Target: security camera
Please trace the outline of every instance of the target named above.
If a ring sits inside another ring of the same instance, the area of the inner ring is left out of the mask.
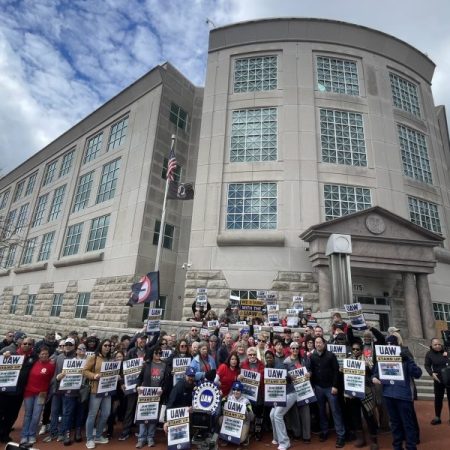
[[[182,268],[186,270],[187,269],[188,269],[193,265],[190,263],[183,263],[182,266]]]

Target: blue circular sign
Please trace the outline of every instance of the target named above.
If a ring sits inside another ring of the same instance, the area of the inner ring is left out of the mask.
[[[208,408],[213,402],[215,397],[213,392],[212,391],[208,389],[205,389],[201,392],[200,397],[200,405],[204,408]]]

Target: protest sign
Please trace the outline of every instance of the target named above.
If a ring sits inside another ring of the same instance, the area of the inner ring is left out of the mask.
[[[73,358],[74,359],[65,359],[63,362],[62,373],[66,374],[61,380],[59,386],[59,391],[66,391],[79,390],[83,381],[83,370],[86,360]]]
[[[156,308],[150,308],[149,311],[147,321],[146,329],[146,333],[149,335],[155,335],[155,334],[160,332],[160,322],[162,314],[162,309]]]
[[[287,322],[287,326],[290,327],[297,327],[298,325],[299,319],[298,314],[298,310],[296,309],[290,308],[292,309],[286,309]]]
[[[309,378],[306,376],[308,372],[305,367],[302,367],[289,371],[289,375],[292,377],[293,383],[297,396],[297,404],[300,406],[311,403],[316,402],[317,400],[311,384]]]
[[[204,327],[200,328],[200,338],[203,340],[208,340],[210,335],[210,330],[209,332],[208,328],[202,328]]]
[[[286,406],[286,383],[287,369],[264,368],[264,383],[265,405],[270,406]]]
[[[158,395],[158,391],[162,388],[156,387],[143,387],[139,389],[135,415],[135,422],[138,423],[158,422],[158,411],[160,399],[160,395]]]
[[[402,363],[401,350],[400,346],[379,345],[375,345],[376,357],[378,368],[379,379],[384,384],[404,384],[405,381]]]
[[[125,391],[124,389],[125,396],[136,392],[136,388],[137,380],[142,368],[143,364],[143,359],[139,358],[132,358],[134,359],[124,360],[123,363],[123,367],[124,385]]]
[[[106,361],[101,363],[100,377],[98,381],[97,397],[105,397],[113,394],[117,388],[117,384],[119,376],[121,361]]]
[[[239,445],[244,421],[245,419],[246,407],[245,403],[240,402],[236,401],[230,399],[225,403],[223,411],[223,420],[219,435],[224,441],[233,443]]]
[[[12,355],[8,357],[1,355],[0,358],[0,392],[13,392],[16,390],[19,374],[23,364],[24,360],[24,355]]]
[[[342,369],[343,365],[343,360],[346,358],[347,354],[347,350],[346,345],[327,344],[327,348],[328,350],[335,354],[339,364],[339,368]]]
[[[356,397],[362,399],[365,397],[365,360],[345,359],[343,361],[344,385],[344,390],[346,394],[352,397]]]
[[[202,310],[206,310],[207,308],[207,302],[208,298],[206,294],[198,294],[196,298],[196,307],[197,307]]]
[[[243,377],[241,381],[243,385],[243,390],[242,395],[252,402],[256,403],[258,395],[259,386],[261,381],[261,373],[244,369],[241,369],[241,374]]]
[[[240,303],[240,297],[238,296],[230,295],[229,300],[230,306],[233,307],[238,307]]]
[[[297,312],[302,312],[304,308],[303,303],[303,296],[293,296],[292,304],[292,308],[297,310]]]
[[[262,311],[265,306],[264,301],[259,299],[241,299],[239,307],[239,316],[241,320],[245,319],[250,316],[251,317],[262,317],[263,314]]]
[[[344,307],[350,320],[353,329],[360,331],[365,330],[368,328],[365,320],[361,305],[360,303],[355,303],[353,304],[345,304]]]
[[[167,409],[167,423],[168,427],[167,436],[167,445],[169,450],[178,450],[189,449],[191,445],[190,443],[189,422],[189,407],[184,407],[180,408]]]
[[[173,383],[174,387],[175,385],[180,379],[184,381],[185,372],[187,367],[190,366],[191,358],[186,358],[180,357],[178,358],[174,358],[172,362]]]

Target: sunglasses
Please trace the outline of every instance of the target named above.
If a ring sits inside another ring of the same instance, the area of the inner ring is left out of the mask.
[[[265,343],[268,341],[264,340],[259,340],[260,343]]]
[[[110,348],[112,346],[109,344],[103,344],[103,348],[104,347]]]
[[[361,351],[361,348],[360,348],[354,347],[356,348],[352,348],[352,351]]]
[[[86,351],[86,348],[84,347],[78,347],[77,350],[84,351]]]
[[[22,345],[27,345],[28,346],[33,344],[27,342],[23,342]]]
[[[299,350],[299,347],[290,347],[292,351],[293,350]]]
[[[185,347],[187,347],[187,345],[185,344],[180,344],[179,346],[180,348]]]
[[[156,355],[160,355],[163,353],[160,351],[158,351],[153,353]]]

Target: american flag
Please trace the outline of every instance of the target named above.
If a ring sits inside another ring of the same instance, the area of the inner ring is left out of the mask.
[[[171,181],[174,181],[174,177],[175,171],[177,167],[177,163],[174,150],[175,149],[171,148],[169,155],[167,171],[166,178]]]

